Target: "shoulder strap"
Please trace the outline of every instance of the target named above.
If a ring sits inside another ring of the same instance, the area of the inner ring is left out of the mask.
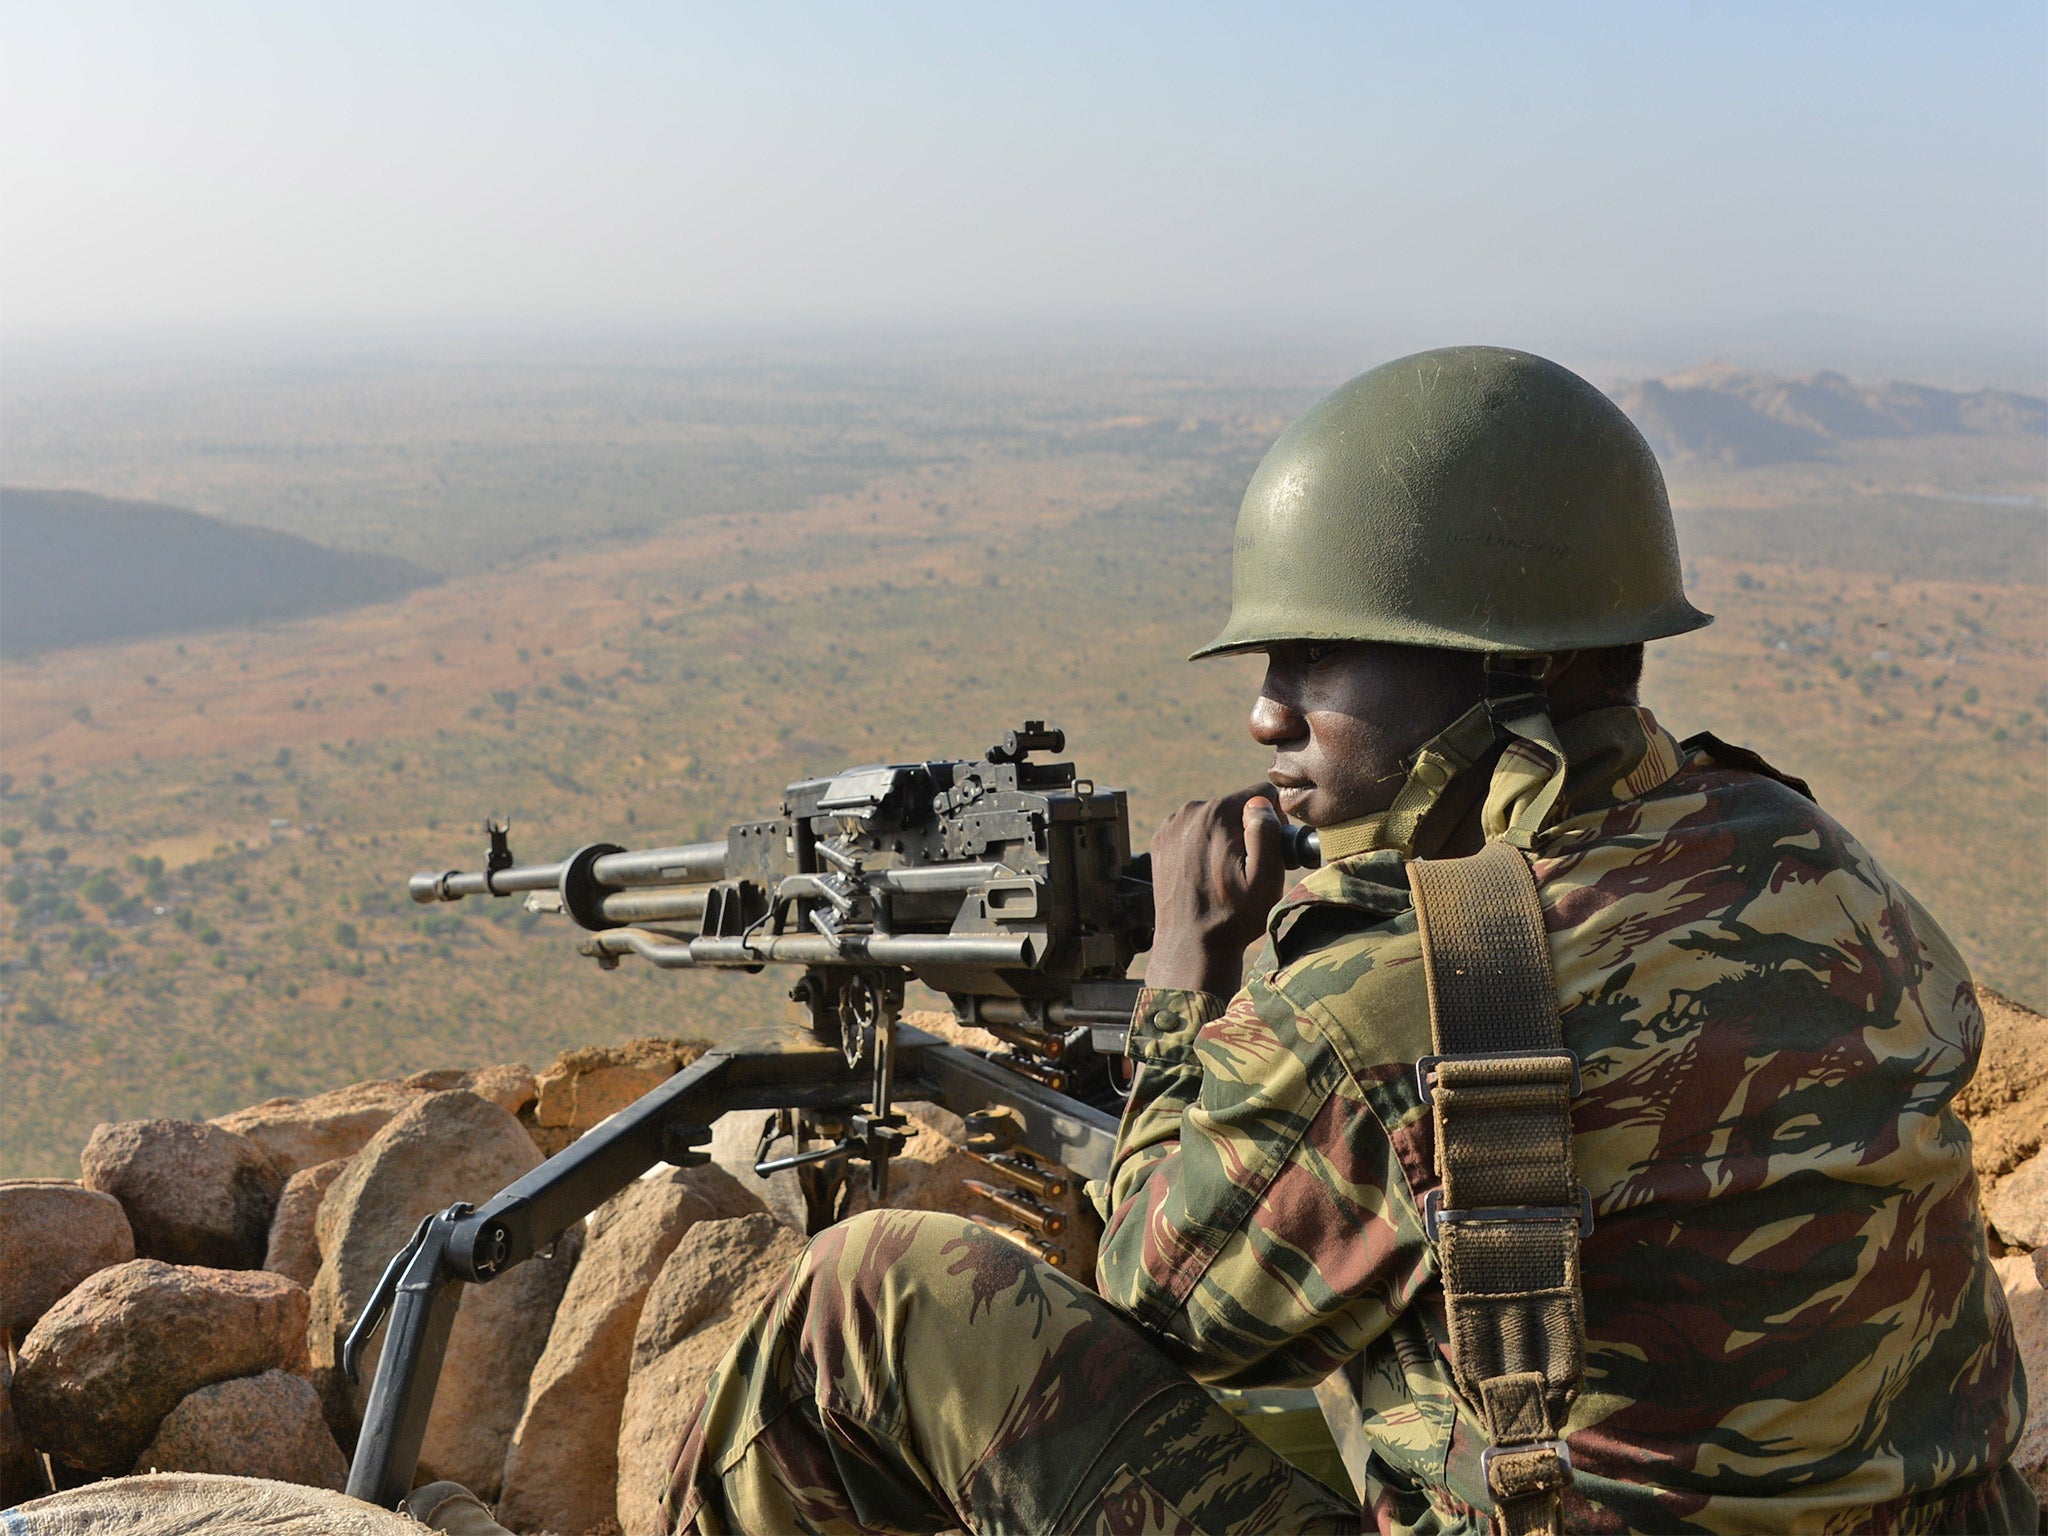
[[[1559,1531],[1561,1495],[1573,1479],[1563,1428],[1585,1372],[1579,1241],[1591,1223],[1590,1198],[1575,1176],[1570,1104],[1578,1088],[1578,1061],[1564,1046],[1548,945],[1531,869],[1523,853],[1497,840],[1470,857],[1409,862],[1408,870],[1425,962],[1434,1053],[1417,1064],[1418,1085],[1433,1113],[1440,1188],[1425,1199],[1424,1214],[1444,1282],[1454,1377],[1461,1392],[1476,1407],[1493,1443],[1481,1463],[1506,1536]]]

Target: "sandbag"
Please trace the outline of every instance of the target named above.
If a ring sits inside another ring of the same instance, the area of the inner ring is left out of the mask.
[[[133,1476],[94,1483],[0,1511],[0,1536],[222,1536],[420,1536],[421,1527],[404,1516],[328,1490],[255,1479],[206,1474],[172,1473]]]

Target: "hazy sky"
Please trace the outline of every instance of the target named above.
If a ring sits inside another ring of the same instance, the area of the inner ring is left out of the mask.
[[[247,4],[133,5],[7,0],[0,19],[0,327],[13,336],[235,325],[443,322],[1090,324],[1483,335],[1808,337],[1897,350],[1950,342],[2039,359],[2048,322],[2048,4],[1731,4],[1043,5]]]

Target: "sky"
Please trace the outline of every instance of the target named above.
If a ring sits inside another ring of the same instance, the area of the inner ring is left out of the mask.
[[[0,348],[84,338],[389,326],[1143,330],[1184,335],[1534,340],[1813,361],[1981,359],[1986,370],[2048,374],[2048,3],[1940,3],[1156,4],[383,4],[117,4],[7,0],[0,7]]]

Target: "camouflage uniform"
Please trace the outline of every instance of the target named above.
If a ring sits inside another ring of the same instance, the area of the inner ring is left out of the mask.
[[[1574,1152],[1599,1218],[1583,1249],[1588,1374],[1568,1434],[1578,1478],[1563,1511],[1567,1530],[2032,1531],[2035,1501],[2008,1462],[2026,1407],[2011,1327],[1984,1247],[1965,1129],[1948,1106],[1975,1067],[1983,1030],[1964,965],[1936,923],[1832,820],[1752,758],[1704,737],[1682,749],[1642,710],[1624,707],[1564,722],[1567,807],[1534,858],[1568,1042],[1584,1062]],[[1442,1299],[1419,1205],[1435,1182],[1431,1125],[1412,1072],[1431,1044],[1420,949],[1399,853],[1382,849],[1311,872],[1276,908],[1247,987],[1233,1000],[1162,990],[1141,999],[1130,1049],[1143,1063],[1106,1190],[1098,1284],[1115,1311],[963,1223],[888,1216],[820,1237],[784,1292],[723,1362],[679,1463],[671,1508],[692,1528],[877,1529],[1305,1529],[1314,1484],[1285,1478],[1228,1420],[1201,1419],[1179,1372],[1230,1385],[1307,1384],[1341,1371],[1370,1436],[1370,1513],[1382,1532],[1484,1532],[1483,1431],[1451,1385]],[[1510,750],[1495,773],[1487,811],[1536,786]]]

